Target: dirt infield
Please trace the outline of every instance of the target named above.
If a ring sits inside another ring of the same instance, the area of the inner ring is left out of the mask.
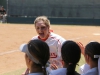
[[[37,35],[34,28],[33,24],[0,24],[0,74],[7,72],[14,71],[12,70],[17,70],[21,68],[26,67],[24,59],[24,54],[19,51],[19,46],[23,43],[27,43],[33,36]],[[66,39],[75,40],[73,41],[81,42],[85,45],[90,41],[99,41],[100,43],[100,26],[82,26],[66,25],[51,25],[51,29],[55,30],[54,31],[54,33],[56,33],[62,36]]]

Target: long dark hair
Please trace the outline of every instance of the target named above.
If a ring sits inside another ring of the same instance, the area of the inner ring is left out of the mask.
[[[94,58],[94,55],[100,55],[100,43],[99,43],[95,41],[94,42],[90,42],[86,45],[85,50],[85,54],[89,55],[94,62],[97,63],[98,63],[98,58]]]
[[[65,41],[63,45],[62,44],[61,52],[62,58],[64,62],[67,66],[67,71],[66,75],[75,75],[76,72],[75,71],[76,66],[80,59],[81,55],[81,51],[78,45],[73,41],[69,40],[70,41]]]
[[[36,66],[41,67],[42,67],[42,68],[44,75],[48,75],[46,73],[46,67],[45,69],[46,64],[50,57],[50,54],[48,45],[44,42],[40,40],[32,40],[30,41],[29,41],[28,45],[28,49],[30,53],[36,57],[39,61],[41,63],[37,64],[36,65]]]

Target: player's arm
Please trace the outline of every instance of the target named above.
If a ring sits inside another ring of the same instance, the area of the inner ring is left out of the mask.
[[[81,50],[81,52],[84,56],[84,52],[85,48],[81,42],[77,42],[77,43]]]
[[[55,64],[51,64],[50,67],[53,71],[54,70],[58,69],[57,65]]]
[[[27,68],[25,72],[21,74],[24,75],[28,75],[29,73],[29,69]]]

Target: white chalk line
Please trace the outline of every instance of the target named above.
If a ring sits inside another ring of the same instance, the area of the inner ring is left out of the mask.
[[[0,53],[0,57],[2,55],[8,54],[19,51],[20,50],[11,50],[11,51]]]
[[[75,40],[85,38],[89,37],[88,36],[84,36],[82,37],[74,38],[68,40]]]
[[[100,34],[100,33],[93,33],[93,35],[95,35],[99,36]]]
[[[11,51],[0,53],[0,56],[7,54],[13,53],[18,51],[20,50],[11,50]],[[84,37],[73,38],[69,40],[72,40],[85,38],[89,37],[87,36],[82,36]]]

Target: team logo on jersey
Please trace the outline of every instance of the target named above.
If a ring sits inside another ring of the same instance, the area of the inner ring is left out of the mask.
[[[57,58],[57,54],[55,53],[50,53],[50,58]]]

